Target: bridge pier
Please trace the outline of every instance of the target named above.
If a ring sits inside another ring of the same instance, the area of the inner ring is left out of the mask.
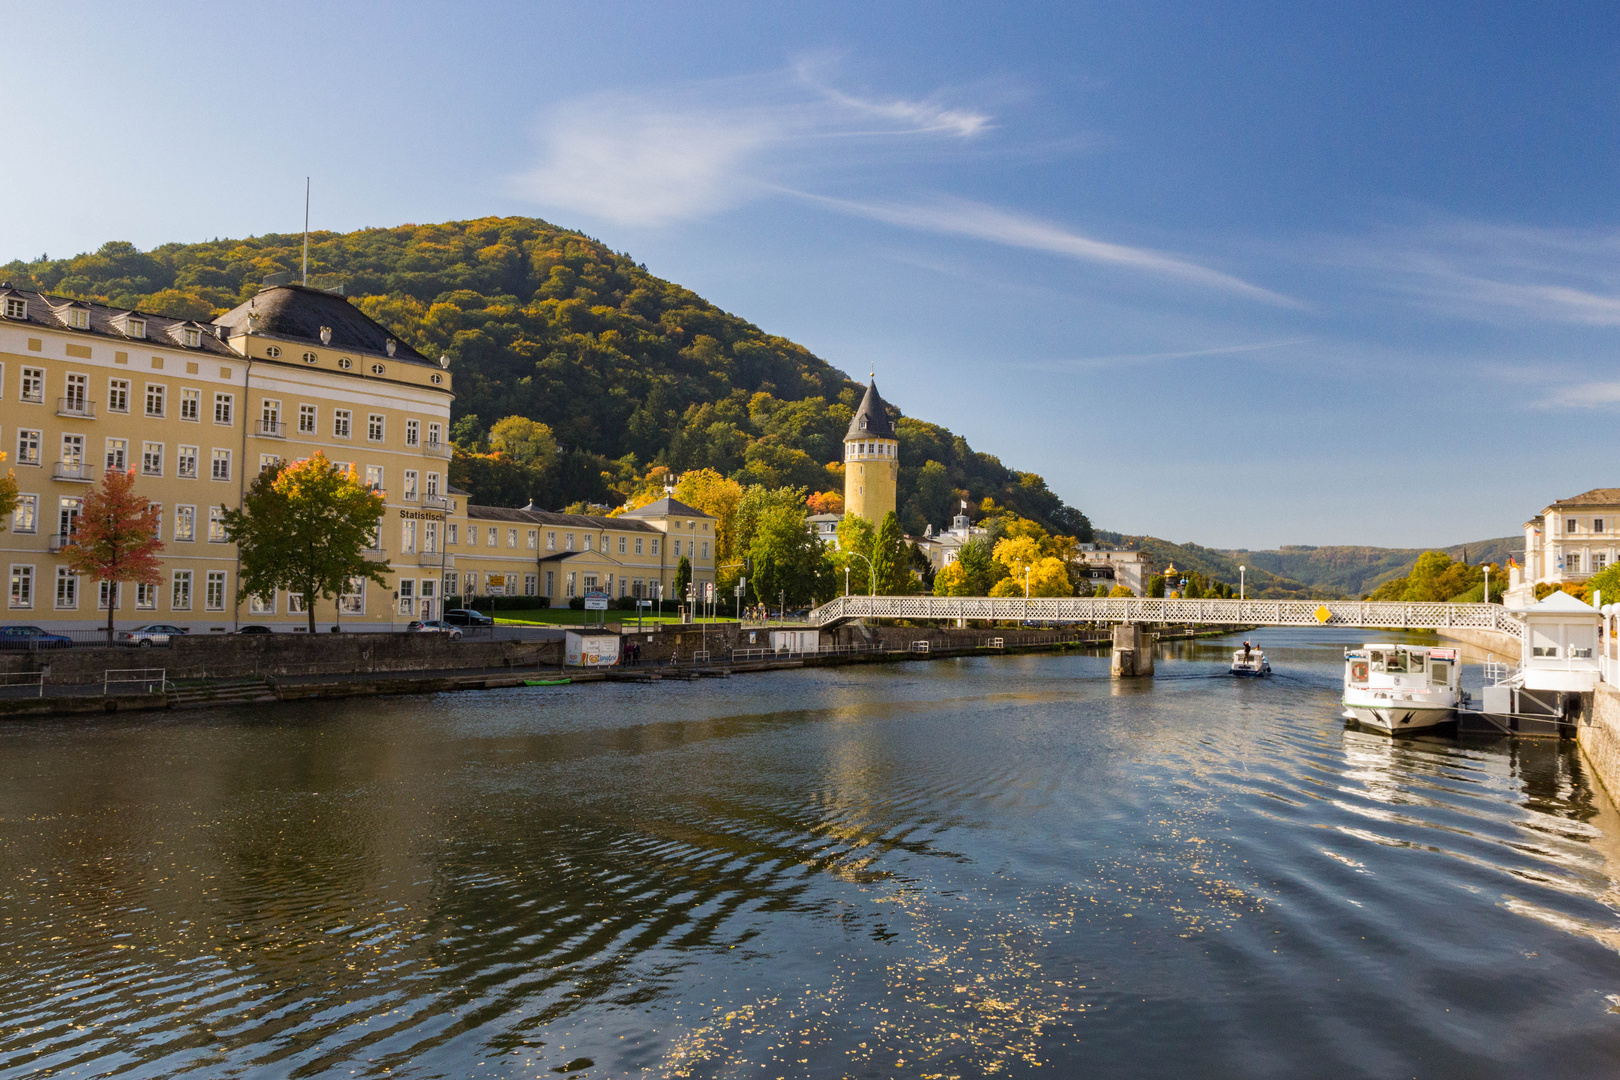
[[[1153,635],[1140,625],[1128,623],[1114,626],[1112,630],[1112,645],[1111,678],[1121,678],[1154,674]]]

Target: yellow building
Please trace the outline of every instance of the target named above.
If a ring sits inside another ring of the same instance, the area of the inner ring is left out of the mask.
[[[845,435],[845,513],[862,517],[877,527],[888,513],[896,511],[898,478],[898,444],[894,426],[888,415],[887,408],[876,388],[874,378],[868,387]]]
[[[372,559],[388,559],[395,576],[389,586],[366,583],[316,615],[321,626],[387,630],[415,617],[436,617],[449,593],[549,595],[565,603],[570,581],[583,593],[589,580],[627,590],[662,583],[668,596],[680,555],[691,556],[697,581],[713,580],[713,520],[678,504],[609,520],[465,506],[465,494],[449,489],[451,377],[446,362],[422,357],[337,294],[294,285],[271,286],[209,324],[0,286],[0,442],[19,481],[20,503],[0,541],[8,576],[7,619],[57,630],[88,628],[105,622],[108,589],[87,590],[60,553],[88,490],[106,468],[135,468],[138,490],[162,510],[163,582],[119,590],[118,617],[121,622],[172,621],[203,633],[255,622],[296,631],[307,622],[301,597],[293,594],[237,601],[237,553],[223,533],[223,510],[239,506],[248,482],[270,461],[303,459],[320,450],[385,495],[386,507]]]

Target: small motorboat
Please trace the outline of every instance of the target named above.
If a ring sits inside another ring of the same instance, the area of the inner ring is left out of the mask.
[[[1230,675],[1238,677],[1265,677],[1271,675],[1271,667],[1263,651],[1249,647],[1235,650],[1229,671]]]
[[[1457,706],[1465,698],[1460,689],[1460,662],[1458,649],[1399,644],[1373,644],[1345,652],[1343,704],[1347,707],[1344,716],[1374,730],[1394,734],[1425,729],[1453,720]]]

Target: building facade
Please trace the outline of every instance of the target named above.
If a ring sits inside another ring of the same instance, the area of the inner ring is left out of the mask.
[[[887,514],[896,511],[898,480],[898,443],[895,428],[888,415],[887,408],[876,388],[874,379],[868,386],[847,430],[844,443],[845,493],[845,514],[860,516],[877,527]]]
[[[1613,564],[1620,555],[1620,488],[1598,488],[1567,499],[1558,500],[1524,523],[1525,535],[1524,565],[1519,573],[1511,576],[1511,586],[1503,601],[1511,606],[1527,606],[1534,601],[1535,585],[1582,581]]]
[[[449,488],[451,377],[446,364],[418,354],[338,294],[292,285],[270,287],[208,324],[0,286],[0,444],[18,481],[20,501],[0,540],[8,580],[7,619],[57,630],[99,626],[111,601],[121,622],[175,622],[196,632],[225,631],[248,622],[300,630],[307,620],[301,595],[237,598],[237,550],[224,536],[223,513],[239,506],[252,477],[275,460],[304,460],[318,451],[384,496],[385,509],[371,558],[391,564],[390,585],[363,582],[316,614],[320,624],[356,629],[396,629],[411,618],[437,617],[447,596],[528,594],[565,602],[571,589],[612,586],[616,596],[673,584],[680,555],[691,557],[696,581],[713,580],[713,519],[669,499],[624,518],[600,519],[466,506],[466,494]],[[162,583],[112,590],[79,580],[64,556],[87,490],[112,468],[135,470],[138,491],[161,510]]]

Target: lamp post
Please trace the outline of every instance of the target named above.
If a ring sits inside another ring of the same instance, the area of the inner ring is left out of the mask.
[[[1484,563],[1484,585],[1482,599],[1485,603],[1490,603],[1489,587],[1490,567],[1490,563]]]
[[[1240,565],[1240,601],[1245,600],[1245,584],[1246,566]]]
[[[853,557],[861,558],[868,564],[871,577],[870,595],[875,599],[875,568],[870,558],[858,552],[852,551],[848,553]],[[846,568],[846,587],[847,583],[848,568]]]

